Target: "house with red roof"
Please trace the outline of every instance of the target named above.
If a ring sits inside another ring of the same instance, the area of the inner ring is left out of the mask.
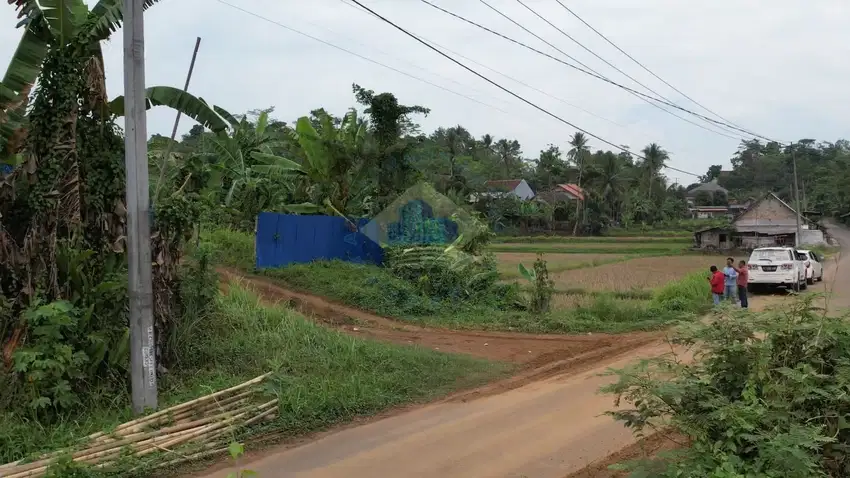
[[[550,203],[567,202],[576,200],[583,201],[585,200],[585,190],[576,184],[570,183],[568,184],[559,184],[555,186],[550,190],[540,194],[539,197],[544,200]]]

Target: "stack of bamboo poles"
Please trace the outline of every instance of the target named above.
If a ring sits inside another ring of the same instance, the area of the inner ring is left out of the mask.
[[[235,429],[274,419],[278,409],[276,399],[257,404],[255,387],[271,375],[266,374],[240,385],[187,402],[120,425],[112,432],[100,432],[87,437],[76,447],[46,454],[27,464],[22,460],[0,466],[0,478],[35,478],[44,476],[50,464],[65,456],[69,456],[74,462],[100,468],[107,467],[128,456],[142,457],[158,452],[171,455],[176,459],[158,465],[165,466],[226,452],[230,436]],[[179,452],[191,450],[189,455]]]

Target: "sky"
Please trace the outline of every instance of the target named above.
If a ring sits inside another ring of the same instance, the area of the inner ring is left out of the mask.
[[[670,166],[701,175],[714,163],[726,167],[745,133],[727,131],[727,138],[678,119],[621,89],[441,13],[418,0],[360,0],[365,5],[418,36],[452,51],[446,52],[511,91],[574,125],[570,126],[503,91],[344,0],[162,0],[145,14],[146,84],[183,87],[196,37],[203,38],[189,91],[235,114],[273,106],[275,118],[290,122],[320,107],[339,116],[355,105],[351,83],[380,92],[393,92],[402,104],[428,106],[432,113],[418,119],[424,132],[460,124],[474,134],[520,140],[525,157],[534,158],[551,143],[566,150],[575,125],[607,141],[638,151],[654,141],[670,152]],[[668,83],[731,122],[757,134],[787,142],[805,138],[830,141],[848,137],[850,59],[850,3],[845,0],[717,0],[708,3],[673,0],[562,0],[565,5]],[[586,47],[587,51],[514,0],[486,0],[491,5],[602,76],[645,93],[665,97],[680,106],[716,118],[638,66],[552,0],[523,0],[525,4]],[[574,62],[476,0],[430,0],[437,4],[565,61]],[[123,36],[119,31],[104,46],[109,97],[123,95]],[[0,5],[0,64],[7,64],[20,37],[13,8]],[[148,111],[148,133],[170,134],[175,112],[161,106]],[[684,173],[667,170],[669,179],[689,185],[697,179]],[[648,91],[592,54],[589,49],[654,91]],[[292,31],[287,26],[362,56],[354,55]],[[599,139],[591,139],[591,149],[614,149]],[[675,113],[711,129],[719,129],[683,112]],[[192,120],[183,118],[179,131],[184,134],[192,125]]]

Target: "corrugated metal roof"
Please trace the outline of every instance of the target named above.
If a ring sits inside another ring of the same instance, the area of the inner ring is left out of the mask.
[[[585,199],[585,195],[584,191],[581,187],[577,185],[572,183],[566,184],[558,184],[556,187],[561,189],[582,201]]]

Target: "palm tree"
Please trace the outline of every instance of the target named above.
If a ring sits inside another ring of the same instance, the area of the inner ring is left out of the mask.
[[[576,163],[578,171],[578,177],[577,184],[581,189],[582,185],[582,178],[585,160],[589,150],[587,146],[589,140],[583,132],[576,132],[571,138],[569,143],[572,147],[568,154],[569,158]],[[573,233],[574,237],[577,234],[579,222],[580,222],[579,215],[581,209],[582,201],[576,199],[576,220],[574,226]]]
[[[648,177],[648,197],[651,201],[652,193],[652,189],[656,177],[657,177],[669,158],[669,154],[661,147],[656,143],[652,143],[643,149],[644,160],[642,164],[642,168]]]
[[[594,164],[589,172],[591,176],[586,182],[593,185],[593,188],[597,190],[607,205],[609,216],[613,220],[617,220],[618,212],[626,190],[627,178],[628,171],[625,167],[622,158],[609,152],[603,154],[599,161]]]
[[[454,179],[456,174],[456,163],[460,157],[472,154],[474,139],[464,127],[458,125],[450,128],[439,128],[433,133],[432,138],[444,149],[448,152],[449,158],[449,179],[451,183]]]
[[[508,179],[511,174],[515,171],[516,167],[515,163],[519,161],[520,156],[522,153],[520,143],[516,140],[501,139],[496,142],[493,148],[504,168],[505,179]]]

